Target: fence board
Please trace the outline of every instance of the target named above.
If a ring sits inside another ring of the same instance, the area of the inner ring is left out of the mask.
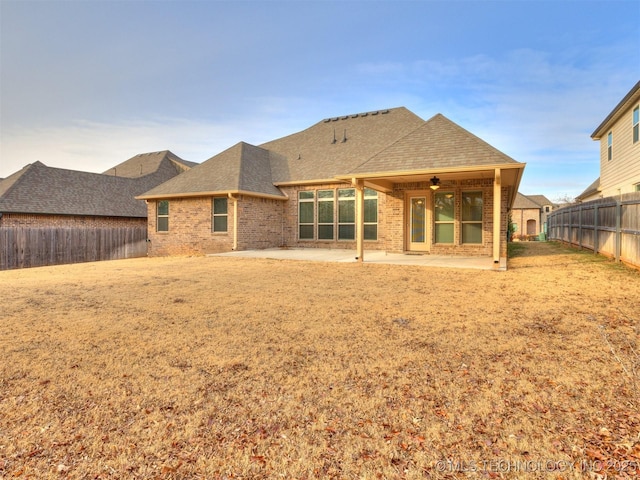
[[[613,198],[605,198],[582,204],[565,207],[549,214],[547,221],[548,238],[552,240],[559,240],[582,248],[586,248],[635,266],[640,267],[640,193],[632,193]]]
[[[147,255],[147,226],[131,226],[129,227],[103,228],[82,228],[6,227],[0,228],[0,270],[82,262],[142,257]]]

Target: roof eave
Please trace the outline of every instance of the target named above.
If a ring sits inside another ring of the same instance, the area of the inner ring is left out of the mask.
[[[607,132],[619,117],[619,113],[624,110],[633,103],[640,98],[640,81],[638,81],[596,129],[591,135],[592,140],[600,140],[606,131]]]
[[[409,176],[414,175],[424,175],[452,173],[477,172],[480,171],[495,171],[496,168],[503,169],[524,169],[525,163],[516,162],[514,163],[455,167],[433,168],[416,170],[375,172],[367,173],[356,173],[336,176],[337,179],[345,180],[358,179],[366,179]]]
[[[171,193],[161,194],[143,195],[134,197],[139,200],[161,200],[183,198],[210,197],[216,196],[239,195],[243,195],[261,198],[281,200],[288,200],[287,196],[283,194],[281,195],[264,193],[237,189],[238,190],[229,190],[207,191],[191,192]]]

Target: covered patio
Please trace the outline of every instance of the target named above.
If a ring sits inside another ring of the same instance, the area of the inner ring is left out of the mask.
[[[431,267],[474,269],[500,271],[506,271],[506,258],[501,258],[499,264],[495,264],[492,257],[471,257],[418,254],[392,253],[376,250],[366,250],[362,261],[367,264],[371,263],[405,265]],[[354,250],[350,249],[293,248],[269,248],[271,249],[235,251],[211,254],[206,256],[214,256],[244,258],[257,258],[283,260],[329,262],[356,263],[361,260],[355,256]]]

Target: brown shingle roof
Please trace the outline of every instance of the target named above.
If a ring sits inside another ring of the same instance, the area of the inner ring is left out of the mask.
[[[283,161],[279,156],[273,152],[240,141],[239,143],[186,172],[145,193],[139,198],[156,198],[178,196],[190,196],[219,193],[253,193],[259,195],[278,197],[285,199],[285,195],[273,185],[271,170],[271,164],[273,160]]]
[[[122,177],[137,178],[157,171],[162,167],[173,167],[177,175],[197,165],[195,162],[186,161],[166,149],[165,151],[154,152],[139,154],[107,170],[102,174]]]
[[[134,199],[136,196],[177,175],[177,171],[172,160],[162,159],[156,163],[157,169],[145,175],[132,178],[48,167],[41,162],[36,162],[27,166],[0,182],[0,212],[14,213],[102,216],[147,218],[147,210],[143,201]]]
[[[541,205],[537,203],[528,196],[522,194],[518,192],[514,201],[512,209],[535,209],[539,210],[541,207]]]
[[[429,120],[423,123],[417,128],[348,173],[358,174],[403,171],[437,169],[445,170],[451,168],[494,165],[517,162],[511,158],[445,117],[441,114],[437,114]]]
[[[332,179],[338,175],[346,174],[383,149],[422,125],[425,121],[404,107],[390,109],[325,119],[300,132],[262,144],[261,147],[280,154],[281,158],[273,164],[273,180],[275,184],[301,182]]]

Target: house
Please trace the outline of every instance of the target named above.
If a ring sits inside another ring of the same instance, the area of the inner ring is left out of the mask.
[[[583,202],[600,198],[613,196],[640,191],[640,82],[639,80],[602,122],[591,135],[592,139],[600,142],[600,178],[576,198]]]
[[[228,251],[279,247],[354,248],[357,259],[362,261],[365,249],[412,253],[492,257],[495,265],[506,264],[507,211],[512,207],[525,165],[514,160],[440,114],[425,121],[404,107],[323,119],[305,130],[257,146],[241,142],[186,172],[139,196],[148,202],[150,255],[201,254]]]
[[[129,256],[126,237],[134,231],[138,242],[144,242],[136,247],[137,256],[146,254],[147,208],[143,201],[135,200],[136,196],[192,167],[195,163],[185,161],[168,151],[137,155],[102,174],[93,173],[50,167],[39,161],[28,165],[0,182],[0,232],[3,236],[0,249],[0,269],[55,264]],[[122,243],[113,239],[114,232],[119,232],[123,238]],[[106,237],[101,239],[97,233],[99,229]]]
[[[542,233],[546,234],[547,215],[557,207],[543,195],[524,195],[518,192],[511,211],[511,220],[514,227],[514,238],[519,239],[528,238],[533,236],[538,237]]]

